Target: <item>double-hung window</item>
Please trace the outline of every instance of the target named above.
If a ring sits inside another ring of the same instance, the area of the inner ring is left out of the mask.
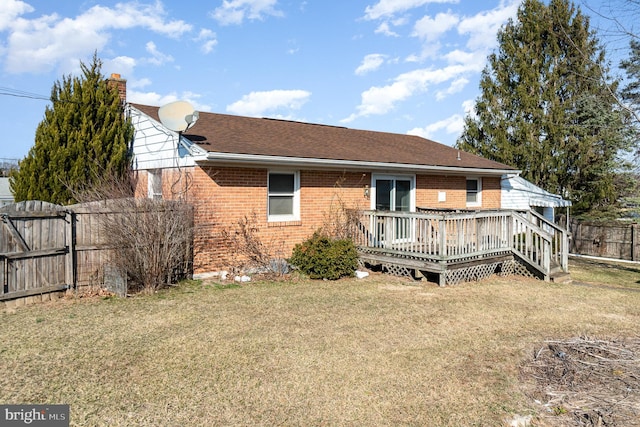
[[[481,178],[466,178],[466,207],[479,207],[482,205],[481,198]]]
[[[268,221],[288,221],[299,220],[299,214],[300,210],[299,205],[299,172],[277,171],[270,171],[268,174]]]

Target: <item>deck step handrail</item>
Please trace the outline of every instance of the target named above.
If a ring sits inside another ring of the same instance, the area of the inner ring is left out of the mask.
[[[530,220],[527,217],[513,211],[514,226],[513,250],[515,254],[542,273],[545,277],[549,275],[551,271],[551,251],[553,238],[552,234],[546,231]]]
[[[453,263],[463,260],[474,260],[513,253],[548,279],[554,266],[568,272],[568,232],[537,214],[528,215],[509,210],[481,210],[477,211],[436,213],[381,211],[368,210],[362,212],[353,236],[356,244],[360,249],[375,252],[387,252],[406,257],[437,262]]]
[[[559,268],[564,272],[568,272],[569,238],[569,234],[568,230],[553,222],[533,210],[527,212],[526,216],[528,220],[538,224],[540,227],[552,235],[551,259],[553,264]]]

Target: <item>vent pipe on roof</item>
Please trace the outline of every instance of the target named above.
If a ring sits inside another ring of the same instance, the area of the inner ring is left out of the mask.
[[[458,150],[457,155],[457,160],[460,161],[461,159],[461,155],[460,150]]]

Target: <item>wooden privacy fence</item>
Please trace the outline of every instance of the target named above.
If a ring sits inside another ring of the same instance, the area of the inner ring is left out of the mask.
[[[640,224],[636,223],[583,221],[575,219],[571,223],[572,239],[571,252],[577,254],[633,261],[640,261]]]
[[[28,201],[0,208],[0,217],[2,221],[0,232],[0,260],[2,264],[2,273],[0,277],[0,300],[23,297],[62,290],[75,283],[73,263],[72,213],[59,206],[37,201]]]
[[[0,262],[2,266],[0,277],[0,301],[66,290],[88,285],[104,284],[105,272],[109,270],[113,252],[118,249],[109,246],[103,222],[106,216],[115,217],[145,213],[123,209],[121,204],[105,201],[80,204],[69,206],[61,206],[39,201],[27,201],[5,206],[0,208]]]

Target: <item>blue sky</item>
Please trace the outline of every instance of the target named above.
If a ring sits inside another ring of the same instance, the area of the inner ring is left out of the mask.
[[[452,146],[461,132],[463,119],[479,94],[478,83],[487,56],[496,45],[496,32],[510,18],[515,16],[521,0],[211,0],[202,2],[158,0],[118,1],[100,0],[72,1],[29,0],[0,0],[0,127],[3,131],[0,158],[23,158],[34,143],[35,130],[44,113],[48,97],[54,82],[69,74],[79,74],[79,61],[89,63],[95,50],[103,62],[103,74],[119,73],[128,83],[128,101],[159,106],[179,99],[191,102],[197,110],[260,117],[272,117],[382,131],[417,134]]]

